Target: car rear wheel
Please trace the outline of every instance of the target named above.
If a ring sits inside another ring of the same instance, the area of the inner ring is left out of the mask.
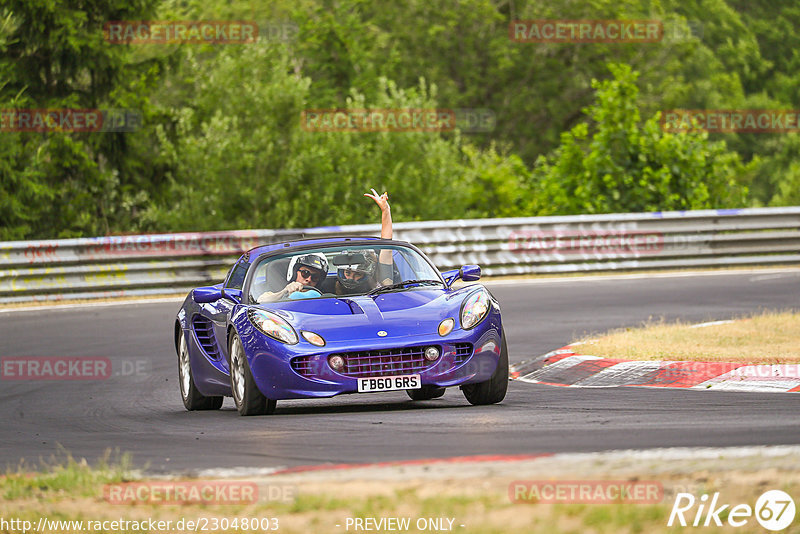
[[[509,371],[507,346],[504,331],[501,334],[501,352],[497,367],[491,378],[485,382],[465,385],[461,387],[463,393],[466,399],[473,405],[483,405],[501,402],[504,398],[507,392]]]
[[[270,414],[275,412],[277,401],[265,397],[259,390],[254,380],[241,342],[238,335],[234,333],[231,337],[229,350],[230,358],[230,370],[231,386],[234,402],[240,415],[245,416]]]
[[[188,411],[201,410],[209,410],[218,409],[222,406],[223,400],[223,396],[205,396],[197,389],[192,375],[191,364],[187,343],[182,329],[180,332],[178,362],[179,382],[181,394],[184,406]]]
[[[413,401],[429,400],[441,397],[445,394],[446,388],[433,386],[424,386],[420,389],[412,389],[406,390],[407,394]]]

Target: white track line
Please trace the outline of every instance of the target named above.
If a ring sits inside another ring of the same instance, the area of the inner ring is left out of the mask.
[[[8,308],[0,308],[0,313],[28,312],[37,311],[52,311],[76,309],[105,307],[114,306],[171,303],[179,305],[183,302],[185,295],[176,295],[175,297],[155,298],[145,298],[126,300],[99,302],[94,302],[67,304],[48,305]]]

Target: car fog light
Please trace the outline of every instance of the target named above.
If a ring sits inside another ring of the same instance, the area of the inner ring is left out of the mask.
[[[432,346],[427,348],[426,349],[424,355],[426,359],[430,361],[434,361],[438,359],[440,354],[438,348]]]
[[[328,362],[330,367],[335,371],[340,371],[344,369],[345,363],[344,358],[337,355],[333,355],[328,358]]]

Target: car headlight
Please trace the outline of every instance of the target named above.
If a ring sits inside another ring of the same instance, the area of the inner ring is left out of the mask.
[[[284,343],[292,345],[297,344],[299,340],[295,331],[289,323],[281,317],[273,313],[267,311],[261,310],[250,309],[248,315],[251,322],[256,328],[268,336]]]
[[[462,305],[461,314],[461,323],[463,329],[471,329],[483,320],[487,316],[490,306],[490,299],[488,294],[483,288],[469,295]]]

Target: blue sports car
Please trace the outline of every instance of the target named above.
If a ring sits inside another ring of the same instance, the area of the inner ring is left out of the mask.
[[[468,402],[475,405],[498,403],[504,399],[508,382],[508,355],[498,302],[481,283],[453,288],[455,280],[474,281],[480,279],[480,267],[472,264],[441,274],[421,251],[409,243],[379,238],[339,237],[294,241],[260,246],[245,252],[231,268],[222,284],[192,289],[178,312],[174,327],[181,396],[187,410],[219,409],[225,396],[232,396],[240,415],[260,415],[274,412],[277,400],[326,397],[342,394],[405,390],[413,401],[440,398],[448,387],[459,386]]]

